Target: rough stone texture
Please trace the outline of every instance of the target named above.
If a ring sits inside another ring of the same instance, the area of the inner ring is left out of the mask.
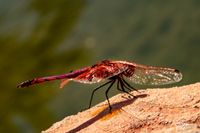
[[[165,132],[169,133],[174,132],[178,133],[187,132],[187,133],[200,132],[200,82],[195,84],[180,87],[166,88],[158,89],[160,88],[152,89],[140,90],[141,93],[131,92],[137,98],[131,98],[126,94],[119,94],[115,96],[110,99],[113,109],[112,113],[109,113],[106,100],[103,102],[88,110],[81,112],[76,115],[69,116],[65,118],[61,121],[56,123],[51,127],[42,133],[75,133],[73,132],[87,133],[120,132],[130,133],[137,132],[147,132],[156,133]]]

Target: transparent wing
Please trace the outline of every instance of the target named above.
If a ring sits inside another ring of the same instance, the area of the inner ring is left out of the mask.
[[[147,85],[160,85],[169,84],[173,83],[178,82],[182,79],[182,75],[178,70],[169,68],[153,67],[149,66],[138,65],[138,66],[136,65],[134,69],[134,70],[133,74],[129,77],[126,77],[130,80],[136,84]]]

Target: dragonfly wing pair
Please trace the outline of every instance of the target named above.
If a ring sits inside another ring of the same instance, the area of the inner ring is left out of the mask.
[[[71,80],[82,83],[90,84],[102,82],[111,78],[115,76],[120,75],[119,77],[127,79],[136,84],[147,85],[160,85],[169,84],[173,83],[178,82],[182,79],[182,74],[176,69],[159,67],[155,67],[142,65],[123,61],[104,61],[91,67],[85,72],[81,74],[74,78],[64,80],[61,84],[61,88],[62,87]]]
[[[130,80],[132,82],[136,84],[147,85],[162,85],[169,84],[173,83],[178,82],[182,79],[182,75],[178,70],[169,68],[155,67],[140,65],[135,65],[135,68],[133,74],[129,76],[126,76],[126,78]]]

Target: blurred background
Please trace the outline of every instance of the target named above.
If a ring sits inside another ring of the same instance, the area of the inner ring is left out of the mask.
[[[0,132],[31,133],[39,132],[46,129],[55,122],[60,120],[69,115],[75,114],[88,106],[92,89],[99,85],[85,85],[77,83],[71,83],[61,90],[59,86],[60,81],[56,81],[17,90],[16,85],[22,81],[36,77],[53,75],[67,73],[71,70],[94,64],[103,59],[126,60],[148,65],[170,67],[180,69],[184,76],[182,82],[170,86],[179,86],[198,82],[200,78],[199,70],[200,66],[200,0],[185,0],[177,1],[171,0],[165,1],[151,0],[147,1],[143,0],[138,1],[134,0],[113,1],[101,0],[98,1],[88,0],[0,0],[0,94]],[[103,88],[95,94],[93,105],[105,100]],[[113,88],[110,96],[114,95],[118,92]],[[136,86],[139,88],[146,88],[143,86]]]

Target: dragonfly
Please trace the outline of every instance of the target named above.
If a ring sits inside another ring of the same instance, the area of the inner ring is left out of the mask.
[[[109,100],[108,93],[111,88],[114,84],[115,83],[117,83],[117,90],[129,94],[134,97],[134,95],[129,92],[133,90],[139,92],[139,91],[130,85],[129,82],[131,82],[135,84],[146,85],[162,85],[174,83],[181,81],[182,77],[182,75],[180,71],[176,69],[172,68],[162,67],[158,67],[150,66],[139,64],[133,62],[121,61],[108,60],[104,60],[96,64],[72,71],[68,73],[54,76],[40,77],[31,79],[21,83],[16,87],[18,88],[27,87],[32,85],[55,80],[62,80],[60,87],[63,88],[69,81],[73,81],[85,84],[90,84],[101,83],[103,84],[99,86],[93,90],[90,98],[89,107],[87,108],[90,108],[92,103],[93,97],[95,92],[101,88],[107,85],[109,85],[106,90],[105,92],[105,96],[111,113],[112,108]]]

